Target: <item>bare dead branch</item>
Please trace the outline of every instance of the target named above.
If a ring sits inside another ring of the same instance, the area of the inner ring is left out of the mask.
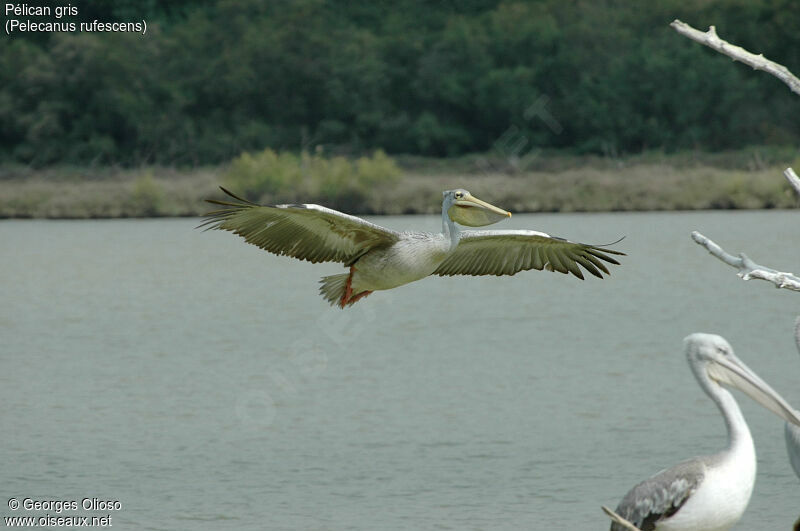
[[[602,510],[607,514],[612,521],[618,524],[631,531],[641,531],[640,529],[630,522],[617,514],[616,512],[605,506],[601,506]]]
[[[792,185],[796,192],[800,195],[800,179],[791,167],[784,170],[784,174],[788,181]]]
[[[728,253],[717,244],[697,231],[693,231],[691,236],[694,241],[707,249],[709,253],[725,263],[738,270],[738,276],[744,280],[759,279],[773,283],[778,288],[782,288],[800,292],[800,279],[791,273],[778,271],[756,263],[749,258],[744,253],[734,256]]]
[[[793,92],[800,95],[800,80],[785,67],[764,58],[761,54],[755,55],[740,47],[731,44],[718,37],[714,26],[710,26],[708,31],[704,33],[676,19],[670,25],[681,34],[745,64],[773,75],[788,85]],[[800,292],[800,279],[791,273],[781,272],[755,263],[742,252],[737,257],[728,253],[717,244],[697,231],[693,231],[691,235],[693,240],[704,247],[715,257],[738,270],[738,276],[744,280],[753,278],[769,281],[778,287]],[[790,460],[796,472],[800,477],[800,449],[797,445],[796,428],[786,423],[786,442]],[[790,166],[783,173],[797,194],[800,195],[800,179]],[[794,335],[796,346],[800,352],[800,316],[795,321]],[[617,515],[603,506],[604,511],[615,521],[619,521]],[[800,518],[793,525],[793,531],[800,531]],[[619,523],[624,526],[629,527],[623,522]]]
[[[711,25],[707,32],[702,32],[676,19],[670,25],[681,34],[745,64],[773,75],[788,85],[793,92],[800,94],[800,80],[796,77],[785,67],[766,59],[761,55],[755,55],[740,47],[731,44],[719,38],[716,33],[715,27]],[[738,270],[738,274],[743,280],[758,279],[769,281],[779,288],[789,289],[795,291],[800,291],[800,279],[791,273],[782,272],[757,264],[747,257],[744,253],[734,256],[726,252],[717,244],[695,230],[691,235],[695,242],[703,246],[715,257]],[[796,192],[800,195],[800,180],[791,167],[787,168],[783,173]]]
[[[708,32],[702,32],[677,19],[670,24],[676,31],[685,36],[745,64],[755,69],[764,71],[776,77],[788,85],[793,92],[800,95],[800,80],[796,77],[784,66],[764,58],[761,54],[755,55],[740,47],[729,43],[719,38],[714,26],[710,26]]]

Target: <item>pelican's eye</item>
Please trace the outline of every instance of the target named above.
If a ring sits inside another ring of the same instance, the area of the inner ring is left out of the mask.
[[[462,199],[464,195],[462,191],[461,193],[460,191],[455,193],[455,198],[458,199]]]
[[[729,354],[729,350],[726,347],[722,346],[717,346],[715,347],[717,351],[717,352],[723,355],[723,356],[727,356]]]

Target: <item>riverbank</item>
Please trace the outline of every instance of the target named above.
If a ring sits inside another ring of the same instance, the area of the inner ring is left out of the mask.
[[[393,181],[372,187],[355,201],[349,198],[347,211],[358,214],[406,214],[439,212],[439,195],[443,189],[462,187],[514,212],[636,211],[669,210],[796,208],[798,200],[780,172],[793,162],[786,153],[763,155],[751,150],[727,154],[641,155],[624,159],[619,158],[542,156],[516,164],[506,160],[474,156],[452,159],[397,158],[402,175]],[[161,167],[147,167],[134,169],[57,167],[38,170],[26,167],[0,167],[0,218],[87,218],[197,216],[209,210],[205,198],[221,196],[217,186],[224,184],[228,166],[184,170]],[[264,202],[322,202],[334,208],[345,208],[313,197],[296,197],[288,191],[282,195],[257,198]]]

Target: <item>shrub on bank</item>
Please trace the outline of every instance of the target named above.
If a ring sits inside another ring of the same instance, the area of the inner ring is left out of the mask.
[[[281,202],[303,202],[314,201],[345,210],[359,209],[373,187],[390,184],[400,177],[401,172],[395,161],[380,150],[369,156],[364,156],[352,161],[342,156],[326,157],[322,154],[303,152],[298,155],[288,152],[278,153],[270,149],[255,153],[245,152],[232,161],[230,168],[224,176],[224,185],[233,192],[255,201],[272,203]]]

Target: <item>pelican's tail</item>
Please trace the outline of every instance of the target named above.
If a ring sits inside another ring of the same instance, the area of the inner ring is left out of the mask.
[[[345,274],[340,274],[323,277],[320,281],[321,286],[319,291],[321,296],[332,305],[341,305],[340,303],[345,294],[349,273],[343,273]]]
[[[355,269],[352,265],[349,273],[323,277],[320,281],[322,285],[320,288],[320,294],[332,305],[337,305],[342,309],[369,295],[372,291],[367,290],[356,293],[353,292],[351,282]]]

